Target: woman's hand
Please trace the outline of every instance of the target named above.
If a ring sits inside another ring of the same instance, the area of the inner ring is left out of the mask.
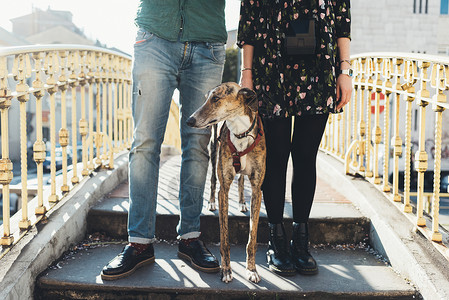
[[[248,88],[252,90],[253,90],[253,83],[252,74],[252,70],[246,69],[248,70],[242,70],[241,73],[240,82],[240,86],[243,88]]]
[[[339,111],[349,102],[351,98],[352,88],[352,80],[350,76],[344,74],[340,74],[337,79],[336,86],[337,89],[336,93],[337,99],[337,111]]]

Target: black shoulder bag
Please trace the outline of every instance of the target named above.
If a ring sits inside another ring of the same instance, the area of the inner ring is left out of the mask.
[[[289,22],[289,28],[286,34],[285,41],[285,46],[287,55],[301,55],[316,54],[316,44],[315,23],[315,19],[297,19]]]

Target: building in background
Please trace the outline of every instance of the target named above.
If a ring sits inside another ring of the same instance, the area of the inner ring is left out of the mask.
[[[0,47],[5,47],[20,46],[29,44],[29,42],[10,32],[0,27]]]
[[[351,53],[355,54],[367,52],[402,52],[423,53],[435,55],[449,55],[449,17],[448,13],[449,7],[448,0],[397,0],[393,1],[381,0],[374,1],[370,0],[357,0],[351,1],[352,31]]]
[[[95,46],[103,47],[99,41],[93,41],[87,38],[81,29],[80,29],[72,22],[72,13],[68,11],[61,11],[53,10],[49,8],[45,11],[37,8],[34,8],[31,14],[11,19],[12,25],[12,33],[0,28],[0,46],[18,46],[44,44],[71,44]],[[20,158],[20,135],[19,119],[19,105],[18,101],[13,101],[9,111],[10,157],[13,162],[18,162]],[[35,125],[35,96],[31,96],[27,104],[27,132],[28,144],[32,145],[36,138]],[[50,110],[49,95],[43,96],[43,136],[46,141],[50,141],[50,121],[49,123]],[[61,106],[60,99],[56,98],[56,127],[59,128],[61,123],[61,117],[60,110]],[[67,115],[71,116],[71,101],[67,101]],[[29,78],[26,83],[31,87],[34,78]],[[14,90],[14,81],[9,80],[10,89]],[[71,133],[71,122],[67,122],[67,128]],[[10,58],[8,62],[9,66],[12,66],[13,62]],[[13,170],[21,170],[15,166]],[[77,110],[80,111],[80,103]],[[61,97],[58,92],[57,97]],[[79,86],[76,91],[79,92]]]
[[[45,11],[38,8],[34,8],[31,14],[26,15],[11,19],[12,25],[12,32],[20,36],[25,37],[31,36],[40,33],[44,32],[50,29],[58,26],[62,26],[79,35],[83,35],[82,31],[76,27],[72,21],[72,13],[68,11],[59,11],[53,10],[52,11],[50,7]]]
[[[352,39],[351,46],[351,53],[356,54],[370,52],[396,52],[425,53],[435,55],[449,55],[449,0],[397,0],[393,1],[383,0],[351,0],[352,25],[351,30]],[[236,47],[237,30],[229,30],[228,35],[227,48]]]

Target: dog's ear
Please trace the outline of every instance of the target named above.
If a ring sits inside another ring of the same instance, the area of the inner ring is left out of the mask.
[[[258,111],[258,104],[257,97],[256,93],[252,90],[247,88],[243,88],[238,91],[238,97],[243,97],[243,99],[248,107],[253,111]]]

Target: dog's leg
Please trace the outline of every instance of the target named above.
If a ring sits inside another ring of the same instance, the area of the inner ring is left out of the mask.
[[[219,212],[220,234],[220,251],[221,257],[222,279],[223,282],[228,283],[232,280],[232,272],[230,264],[230,247],[228,233],[228,198],[229,188],[232,181],[224,183],[220,179],[220,188],[218,196],[219,204]]]
[[[261,202],[261,185],[262,181],[260,177],[254,178],[253,174],[250,178],[252,189],[251,205],[250,218],[250,229],[248,243],[246,248],[247,254],[246,265],[247,263],[246,271],[247,279],[252,282],[257,283],[261,280],[259,275],[256,269],[255,258],[257,247],[257,235],[259,218]]]
[[[244,176],[245,175],[241,174],[238,180],[238,184],[239,200],[240,211],[242,212],[246,212],[248,211],[245,200],[244,193]]]
[[[211,186],[209,203],[208,208],[211,212],[216,210],[215,196],[216,186],[217,177],[216,176],[217,154],[217,145],[218,141],[217,130],[217,124],[216,124],[214,125],[213,126],[213,136],[211,142],[210,149],[211,151],[210,155],[212,168],[211,181]]]

